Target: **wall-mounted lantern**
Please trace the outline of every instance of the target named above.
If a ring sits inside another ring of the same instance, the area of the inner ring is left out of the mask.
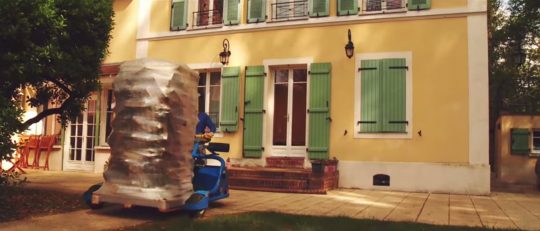
[[[231,55],[229,41],[226,39],[224,39],[223,42],[223,51],[219,53],[220,58],[220,62],[224,65],[226,65],[228,64],[230,55]]]
[[[345,47],[346,56],[350,59],[354,54],[354,46],[351,40],[351,32],[349,28],[348,30],[348,42]]]

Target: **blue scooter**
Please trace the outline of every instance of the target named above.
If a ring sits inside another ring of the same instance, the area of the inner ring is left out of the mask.
[[[194,175],[192,181],[194,192],[186,201],[183,207],[179,208],[188,211],[192,217],[197,217],[203,216],[210,203],[222,199],[229,197],[228,179],[226,163],[216,152],[229,152],[229,144],[223,143],[210,143],[206,146],[207,140],[199,139],[199,141],[195,142],[192,154],[194,161],[194,168],[193,166]],[[83,194],[83,199],[88,206],[92,209],[98,209],[102,207],[103,203],[95,204],[92,203],[92,194],[100,188],[102,183],[93,185]],[[208,150],[211,154],[200,153],[204,149]],[[204,144],[206,148],[199,148]]]
[[[200,145],[205,145],[203,140],[202,142],[195,142],[194,148],[192,152],[192,156],[194,159],[194,176],[192,180],[194,192],[186,201],[183,209],[190,212],[192,216],[198,217],[203,215],[211,202],[212,202],[229,197],[228,180],[226,162],[216,152],[229,152],[229,144],[223,143],[209,143],[206,147],[210,154],[201,153]]]

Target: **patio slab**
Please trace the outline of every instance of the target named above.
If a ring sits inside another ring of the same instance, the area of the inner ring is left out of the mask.
[[[428,193],[421,193],[363,190],[358,189],[340,189],[331,191],[325,195],[278,193],[252,191],[230,190],[230,197],[213,204],[205,216],[214,216],[255,211],[273,211],[283,213],[322,216],[342,216],[354,218],[363,218],[393,221],[403,221],[445,225],[458,225],[493,228],[505,228],[527,230],[540,230],[540,194],[536,192],[519,193],[495,192],[488,196],[480,196]],[[95,211],[84,210],[5,223],[1,223],[0,230],[40,230],[45,228],[56,230],[105,230],[140,224],[150,221],[159,220],[169,216],[175,216],[183,212],[176,212],[164,214],[154,209],[146,208],[123,209],[119,206],[109,206],[104,209]],[[102,181],[101,174],[92,174],[30,170],[26,175],[30,182],[26,187],[43,188],[81,194],[91,185]]]

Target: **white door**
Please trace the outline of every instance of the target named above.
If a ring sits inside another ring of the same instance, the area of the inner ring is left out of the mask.
[[[94,149],[96,125],[96,99],[90,99],[87,103],[87,110],[83,112],[76,118],[70,122],[65,131],[64,146],[64,171],[75,171],[94,172],[94,163],[95,153]]]
[[[288,68],[286,69],[277,69],[273,70],[273,101],[272,136],[271,134],[272,144],[272,155],[279,156],[306,156],[306,130],[307,114],[306,110],[307,106],[307,68]]]

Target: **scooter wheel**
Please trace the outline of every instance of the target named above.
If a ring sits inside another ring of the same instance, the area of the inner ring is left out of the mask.
[[[190,216],[193,218],[199,218],[203,217],[206,211],[206,209],[202,209],[200,210],[192,211],[190,212]]]
[[[99,209],[103,207],[103,203],[95,204],[92,203],[92,196],[93,192],[97,191],[102,185],[101,182],[100,184],[92,185],[83,195],[83,199],[87,206],[91,209]]]

